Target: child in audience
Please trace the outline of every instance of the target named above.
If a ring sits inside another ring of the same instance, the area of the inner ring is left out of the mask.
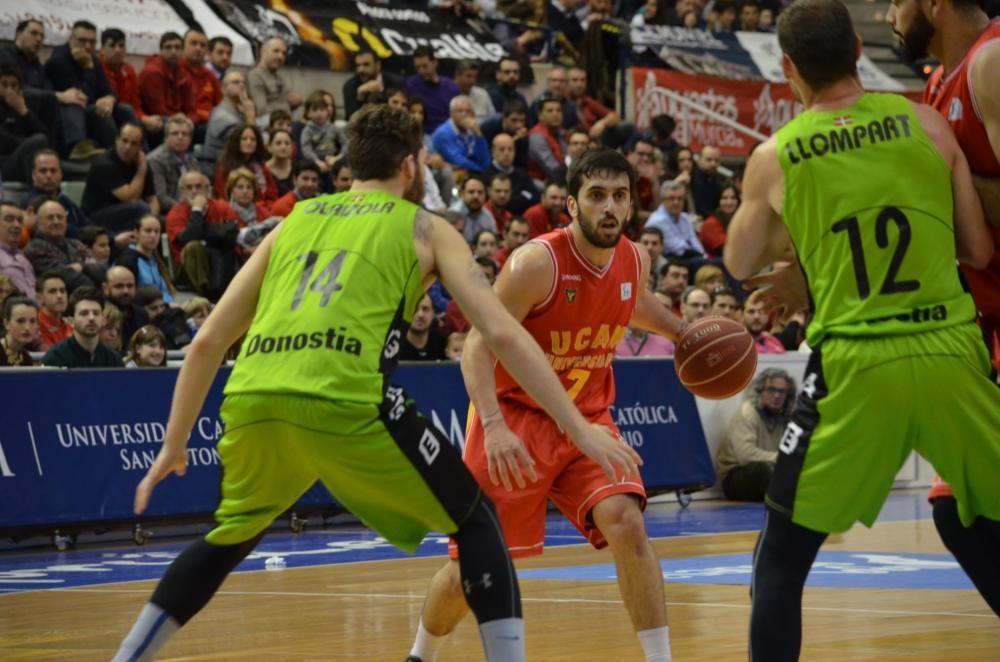
[[[461,359],[465,339],[467,334],[460,332],[453,332],[448,335],[445,353],[448,360],[457,361]]]
[[[80,229],[80,241],[87,247],[89,254],[89,261],[107,266],[111,255],[111,239],[109,231],[103,227],[95,225],[87,225]]]
[[[303,158],[313,161],[321,171],[321,188],[325,191],[332,190],[329,173],[337,158],[346,153],[347,144],[346,135],[332,122],[331,111],[323,91],[317,90],[306,99],[304,110],[308,121],[302,132],[300,143]]]
[[[166,367],[166,341],[164,335],[160,329],[152,325],[145,325],[134,333],[129,344],[129,351],[125,361],[125,367]]]
[[[181,307],[187,318],[192,338],[205,322],[212,309],[212,306],[209,300],[203,297],[194,297],[183,303]]]

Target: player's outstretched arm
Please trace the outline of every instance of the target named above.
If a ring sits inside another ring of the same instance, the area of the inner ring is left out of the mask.
[[[997,83],[997,72],[1000,68],[1000,43],[993,42],[979,50],[971,71],[972,89],[993,153],[1000,161],[1000,87]],[[981,199],[987,221],[993,228],[1000,227],[1000,177],[983,177],[973,175],[974,185]]]
[[[952,172],[952,183],[954,202],[954,224],[956,240],[956,254],[960,261],[976,269],[984,268],[994,253],[993,243],[985,222],[982,205],[974,187],[968,163],[945,119],[930,106],[913,103],[914,109],[923,128]]]
[[[172,472],[183,476],[186,470],[186,450],[187,440],[226,351],[245,333],[253,318],[272,246],[280,229],[280,224],[265,239],[246,264],[237,274],[191,344],[177,378],[163,444],[156,459],[137,488],[133,510],[139,515],[145,510],[154,487]]]
[[[496,296],[473,260],[464,239],[442,218],[420,211],[415,224],[415,244],[423,273],[439,276],[472,325],[477,328],[484,341],[512,375],[541,407],[568,433],[578,448],[601,466],[611,478],[617,479],[615,466],[626,476],[637,473],[641,458],[631,448],[614,438],[606,428],[588,423],[570,400],[538,345],[526,330],[515,320]]]
[[[525,476],[533,482],[538,481],[534,467],[535,461],[531,456],[522,440],[507,426],[495,392],[494,358],[482,335],[473,327],[465,341],[461,361],[463,378],[472,403],[479,413],[484,432],[484,449],[489,477],[494,487],[502,484],[507,491],[513,490],[512,481],[520,488],[526,487]]]
[[[534,462],[523,443],[507,425],[502,415],[497,397],[494,373],[494,357],[479,331],[474,326],[465,343],[462,356],[462,373],[471,400],[479,414],[485,433],[484,446],[490,478],[494,485],[503,484],[508,491],[512,489],[511,479],[522,489],[525,485],[522,466],[532,482],[538,481],[533,466]],[[547,296],[553,273],[553,266],[547,250],[535,244],[528,244],[517,251],[500,274],[493,290],[512,317],[519,322],[539,303]]]
[[[732,276],[740,280],[746,279],[764,267],[782,258],[790,241],[780,217],[783,182],[783,175],[776,151],[775,141],[772,137],[755,150],[748,161],[744,177],[743,199],[727,230],[727,243],[724,259],[725,265]]]
[[[667,337],[674,341],[678,341],[686,326],[686,322],[664,306],[649,290],[640,283],[640,292],[632,317],[631,324],[651,332]],[[648,252],[642,245],[636,245],[642,260],[641,273],[648,274],[650,270],[650,260]]]

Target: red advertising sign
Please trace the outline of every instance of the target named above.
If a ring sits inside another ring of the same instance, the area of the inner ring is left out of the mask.
[[[802,110],[802,105],[795,100],[788,84],[760,81],[736,80],[703,76],[694,76],[672,70],[633,67],[632,72],[636,122],[640,128],[646,128],[653,117],[666,113],[677,121],[675,139],[697,151],[704,145],[716,145],[724,155],[747,156],[754,145],[761,141],[705,114],[669,96],[666,91],[675,93],[765,136],[770,136]]]

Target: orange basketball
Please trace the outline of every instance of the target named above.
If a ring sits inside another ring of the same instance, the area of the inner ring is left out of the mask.
[[[725,399],[742,391],[753,378],[757,364],[757,354],[752,337],[743,325],[728,318],[713,316],[697,320],[687,328],[677,343],[674,358],[675,370],[683,386],[696,395],[708,399]]]

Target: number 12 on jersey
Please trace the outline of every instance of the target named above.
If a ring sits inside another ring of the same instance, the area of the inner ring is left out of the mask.
[[[888,223],[893,221],[898,231],[898,240],[883,282],[878,293],[884,295],[916,291],[921,287],[918,279],[896,280],[912,238],[911,226],[907,218],[900,209],[893,207],[884,207],[875,220],[875,242],[881,250],[889,247]],[[846,232],[852,256],[853,269],[860,299],[865,300],[871,295],[871,288],[868,267],[866,261],[860,224],[857,215],[835,222],[831,227],[833,233]]]
[[[310,291],[323,294],[319,302],[319,307],[325,307],[329,302],[330,298],[333,293],[343,289],[343,285],[336,283],[347,254],[347,250],[341,250],[331,259],[310,284],[319,254],[313,251],[298,256],[297,260],[304,263],[304,269],[291,305],[291,310],[295,311],[301,306],[307,287]]]

